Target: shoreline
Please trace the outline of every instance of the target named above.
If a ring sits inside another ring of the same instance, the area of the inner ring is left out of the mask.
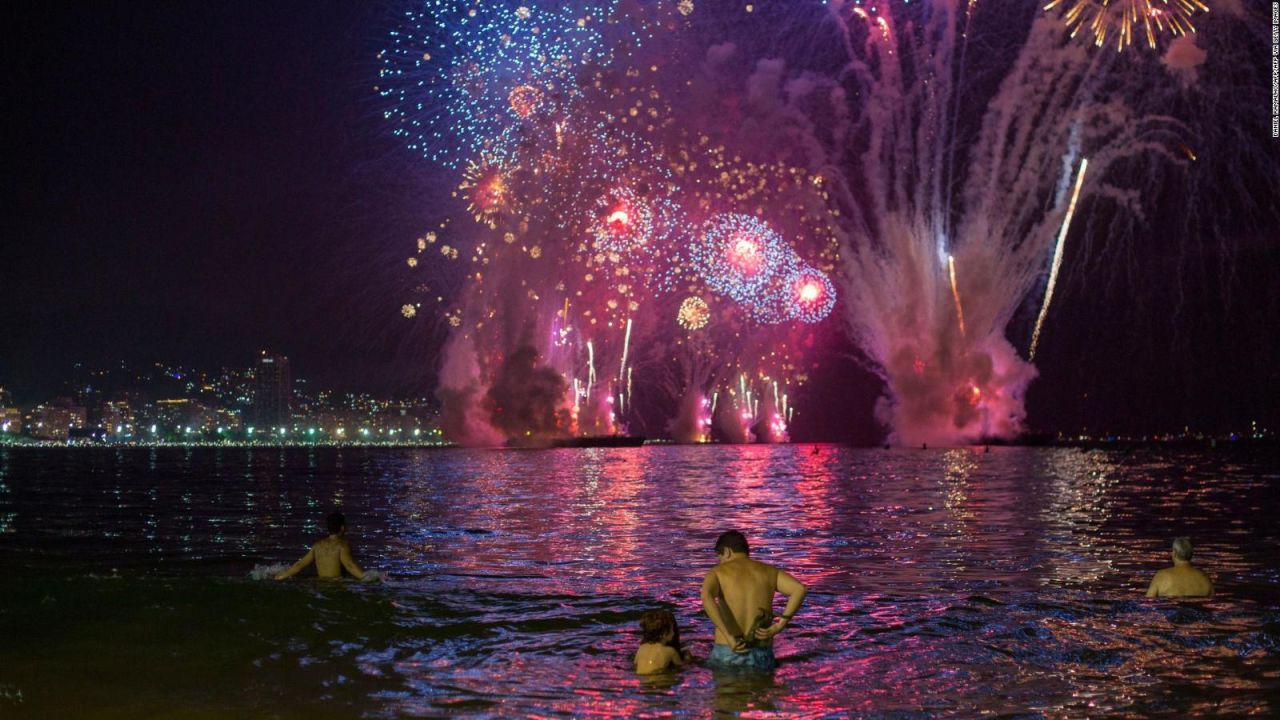
[[[713,447],[747,445],[816,446],[927,452],[931,450],[999,448],[1067,448],[1097,449],[1178,448],[1196,449],[1271,448],[1280,447],[1280,438],[1268,435],[1261,437],[1196,437],[1163,439],[1149,438],[1049,438],[1030,436],[1013,441],[998,440],[964,445],[932,445],[927,448],[902,445],[874,445],[829,441],[774,443],[728,443],[716,442],[683,444],[661,439],[645,441],[644,446],[700,446]],[[20,448],[39,449],[147,449],[170,448],[186,449],[203,448],[260,449],[331,448],[373,448],[435,450],[458,449],[485,450],[520,450],[592,449],[567,447],[507,447],[471,448],[447,442],[289,442],[281,443],[224,441],[220,442],[141,442],[57,441],[24,439],[0,441],[0,449]]]

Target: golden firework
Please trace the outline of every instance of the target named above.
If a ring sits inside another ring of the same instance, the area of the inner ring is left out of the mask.
[[[476,220],[491,227],[496,227],[498,218],[509,209],[510,197],[505,169],[501,166],[482,159],[481,163],[471,162],[465,171],[463,182],[457,187],[465,193],[468,204],[468,211],[472,213]]]
[[[1192,21],[1193,15],[1210,10],[1202,0],[1051,0],[1043,8],[1048,11],[1065,5],[1064,21],[1074,37],[1083,30],[1093,35],[1095,45],[1100,47],[1113,37],[1117,51],[1123,50],[1131,45],[1136,31],[1145,37],[1149,48],[1156,48],[1156,36],[1167,34],[1179,36],[1196,30]]]
[[[677,314],[677,323],[686,330],[697,330],[706,326],[710,319],[710,308],[702,298],[695,296],[691,296],[682,301]]]

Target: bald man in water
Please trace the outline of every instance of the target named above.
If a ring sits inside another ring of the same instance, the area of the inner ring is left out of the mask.
[[[327,522],[329,536],[316,542],[306,555],[287,569],[275,575],[274,579],[282,580],[295,575],[313,562],[315,563],[318,577],[328,579],[340,579],[343,567],[356,579],[361,580],[365,579],[365,573],[355,562],[345,535],[346,528],[344,515],[336,512],[328,515]]]
[[[801,606],[807,592],[805,586],[781,569],[750,559],[746,538],[739,531],[728,531],[719,536],[715,548],[720,562],[706,574],[701,594],[704,609],[715,625],[715,643],[707,662],[712,668],[770,671],[776,667],[772,646],[772,638],[788,626],[791,619]],[[781,616],[774,620],[772,605],[775,593],[788,595],[788,602]]]
[[[1206,574],[1191,564],[1193,549],[1188,537],[1180,537],[1173,540],[1172,551],[1173,566],[1157,571],[1146,593],[1146,597],[1211,597],[1214,593],[1214,585]]]

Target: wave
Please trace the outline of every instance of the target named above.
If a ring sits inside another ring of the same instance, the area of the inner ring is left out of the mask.
[[[290,567],[289,563],[279,563],[277,564],[261,564],[255,565],[253,569],[249,571],[248,576],[254,580],[272,580],[274,576]],[[365,570],[363,582],[381,582],[386,581],[388,577],[386,573],[376,570]]]
[[[291,564],[285,563],[279,563],[277,564],[258,564],[248,573],[249,577],[254,580],[269,580],[273,579],[275,575],[289,568]]]

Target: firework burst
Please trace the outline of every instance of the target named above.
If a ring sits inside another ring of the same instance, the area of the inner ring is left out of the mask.
[[[464,179],[457,187],[467,201],[467,208],[477,221],[485,224],[492,228],[497,226],[498,219],[511,210],[512,194],[509,187],[509,177],[503,165],[484,160],[470,163],[464,173]]]
[[[628,187],[620,187],[599,196],[591,216],[588,230],[594,239],[594,250],[604,253],[631,254],[644,248],[652,237],[654,230],[654,213],[651,204]]]
[[[1136,34],[1144,37],[1148,46],[1153,49],[1157,47],[1157,37],[1167,35],[1177,36],[1196,31],[1193,21],[1195,15],[1209,11],[1209,7],[1199,0],[1051,0],[1045,6],[1046,11],[1065,6],[1064,20],[1073,38],[1082,31],[1092,36],[1096,46],[1103,47],[1111,37],[1117,50],[1124,50],[1132,44]]]
[[[677,323],[686,330],[698,330],[706,327],[710,320],[711,313],[708,305],[701,297],[691,296],[682,301],[677,314]]]
[[[823,273],[813,268],[806,267],[794,273],[789,279],[791,317],[804,323],[816,323],[826,318],[834,308],[836,297],[836,291],[830,279]]]
[[[714,290],[742,304],[755,304],[757,293],[766,288],[782,266],[789,253],[785,241],[765,223],[751,216],[740,214],[722,214],[709,220],[701,238],[694,250],[694,260],[705,282]]]
[[[422,0],[419,9],[406,12],[402,26],[390,34],[388,46],[377,55],[382,64],[376,90],[388,105],[383,116],[394,124],[393,131],[409,148],[429,159],[455,169],[493,142],[512,122],[526,120],[568,102],[578,91],[572,76],[581,66],[610,60],[603,29],[616,7],[616,0],[600,2],[529,2],[517,5],[499,0],[484,2],[459,2],[455,0]]]

